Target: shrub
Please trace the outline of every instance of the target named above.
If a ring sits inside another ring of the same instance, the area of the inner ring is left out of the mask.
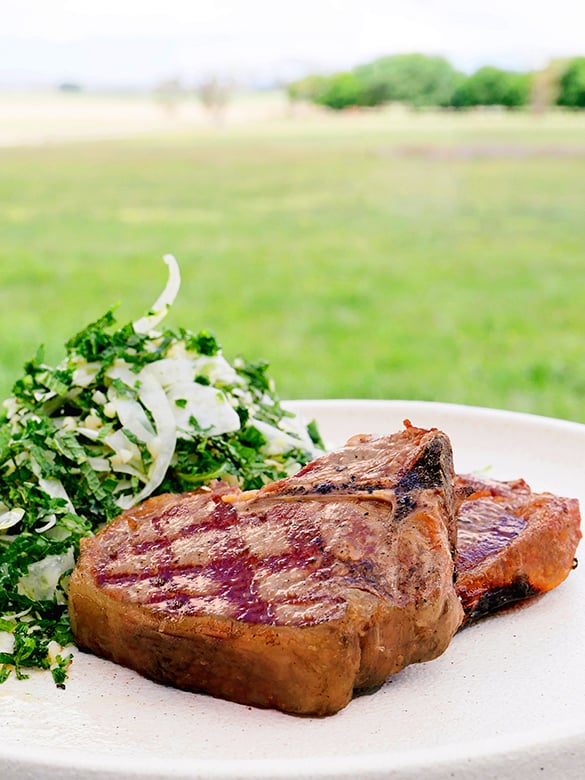
[[[557,100],[557,105],[573,108],[585,108],[585,57],[580,57],[571,60],[561,76],[559,84],[560,88]]]

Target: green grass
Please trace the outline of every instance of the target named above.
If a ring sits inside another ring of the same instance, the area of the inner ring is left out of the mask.
[[[426,399],[507,408],[585,421],[585,157],[549,153],[517,158],[510,147],[573,146],[585,142],[585,120],[579,115],[535,119],[522,115],[477,117],[375,114],[274,122],[216,132],[198,130],[191,135],[0,150],[0,395],[6,396],[23,363],[42,341],[51,360],[58,360],[64,340],[118,301],[122,321],[138,316],[154,301],[165,281],[162,253],[173,252],[180,261],[184,283],[169,324],[214,330],[228,357],[267,358],[281,396]],[[502,149],[488,157],[432,153],[475,144]]]

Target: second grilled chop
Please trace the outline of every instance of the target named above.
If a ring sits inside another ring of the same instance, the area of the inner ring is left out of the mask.
[[[458,527],[457,576],[456,587],[465,611],[465,625],[498,611],[506,606],[549,591],[564,581],[574,566],[576,550],[581,538],[579,502],[575,499],[557,496],[550,493],[535,493],[523,479],[507,482],[503,482],[470,475],[457,475],[455,484],[456,500],[462,501],[457,514]]]

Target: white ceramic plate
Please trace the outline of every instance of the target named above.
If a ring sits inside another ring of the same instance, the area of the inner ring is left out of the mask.
[[[585,565],[559,587],[530,606],[487,620],[460,633],[440,660],[407,668],[374,694],[358,697],[341,713],[326,719],[303,719],[174,690],[144,680],[132,672],[88,655],[77,655],[65,690],[56,689],[49,675],[41,673],[22,683],[12,679],[0,688],[0,776],[4,780],[27,777],[43,779],[132,778],[313,778],[464,778],[583,777],[585,763]],[[496,479],[526,478],[534,488],[580,498],[585,506],[585,426],[515,413],[428,403],[391,401],[308,401],[295,404],[308,420],[315,415],[328,444],[339,445],[356,432],[386,433],[399,429],[405,417],[421,427],[442,427],[452,438],[457,471],[485,470]]]

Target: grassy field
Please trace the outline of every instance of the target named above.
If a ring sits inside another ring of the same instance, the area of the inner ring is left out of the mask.
[[[122,322],[138,316],[154,301],[166,279],[161,254],[172,251],[180,261],[184,284],[168,324],[214,330],[228,357],[267,358],[282,397],[345,397],[426,399],[507,408],[585,421],[585,118],[581,115],[537,118],[521,115],[443,116],[389,112],[360,115],[283,117],[216,129],[200,126],[156,137],[0,148],[0,395],[6,396],[23,363],[42,341],[51,360],[59,359],[62,342],[117,301]]]

